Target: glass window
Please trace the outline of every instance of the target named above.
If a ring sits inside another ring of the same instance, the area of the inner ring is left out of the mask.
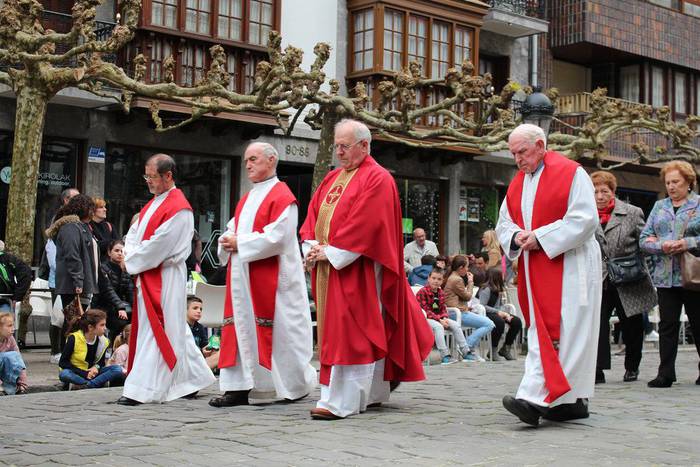
[[[440,181],[396,178],[404,222],[404,243],[412,241],[412,230],[419,227],[425,230],[428,239],[436,243],[440,249]]]
[[[79,154],[82,154],[82,144],[78,141],[56,138],[46,136],[43,140],[38,179],[34,233],[34,246],[32,264],[38,265],[45,243],[44,230],[49,226],[60,205],[60,194],[64,189],[77,186],[77,171]],[[0,211],[6,213],[9,194],[9,186],[11,175],[13,134],[8,132],[0,132]],[[6,216],[0,216],[0,231],[6,232]]]
[[[695,111],[695,115],[700,115],[700,76],[696,75],[695,99],[695,103],[696,107]]]
[[[639,94],[639,65],[631,65],[622,67],[621,67],[619,72],[620,92],[620,98],[628,101],[639,102],[640,95]]]
[[[373,66],[373,9],[361,11],[353,14],[353,71],[371,69]]]
[[[494,187],[479,187],[462,185],[460,188],[459,219],[460,231],[460,247],[461,253],[468,254],[480,252],[482,248],[481,239],[484,231],[494,229],[497,221],[499,208],[499,196],[498,189]]]
[[[253,90],[255,83],[255,73],[257,65],[262,59],[260,56],[256,56],[250,55],[244,63],[245,67],[244,83],[244,87],[243,92],[249,94]]]
[[[168,57],[172,55],[172,50],[170,42],[162,38],[155,38],[151,45],[150,75],[149,77],[151,82],[156,83],[163,81],[163,61]]]
[[[229,83],[227,89],[231,91],[238,91],[238,78],[237,69],[238,71],[237,56],[233,53],[229,52],[227,56],[227,71],[229,74]]]
[[[238,41],[242,41],[242,27],[243,15],[242,0],[220,0],[218,18],[218,37],[225,39]]]
[[[178,168],[177,187],[182,189],[193,209],[195,227],[199,233],[203,246],[202,268],[205,274],[209,274],[219,264],[216,255],[216,240],[230,218],[231,168],[231,160],[227,158],[196,154],[181,153],[164,150],[175,159]],[[145,162],[156,150],[152,148],[138,148],[119,145],[107,145],[107,152],[105,186],[105,197],[109,202],[110,220],[121,234],[127,232],[131,218],[152,198],[142,177]]]
[[[464,61],[471,61],[472,59],[471,52],[472,30],[468,28],[458,26],[455,28],[454,49],[454,60],[455,66],[461,68]]]
[[[403,13],[387,9],[384,13],[384,38],[383,67],[385,70],[400,71],[402,67],[403,37]]]
[[[673,9],[680,9],[680,0],[647,0],[651,3],[668,8]]]
[[[177,0],[152,0],[151,19],[151,24],[171,28],[177,28]]]
[[[653,66],[651,69],[651,103],[653,107],[660,107],[664,105],[665,101],[665,96],[664,89],[665,91],[664,80],[664,70],[659,67]]]
[[[416,61],[422,66],[422,74],[427,76],[427,38],[428,21],[426,18],[411,16],[409,19],[408,44],[408,62]]]
[[[186,22],[185,27],[186,31],[209,35],[210,31],[210,17],[211,7],[210,0],[186,0]]]
[[[273,0],[250,0],[249,28],[248,41],[252,44],[263,45],[267,45],[269,33],[272,28],[274,19],[273,10]]]
[[[684,0],[683,5],[683,12],[686,14],[697,17],[700,17],[700,0]]]
[[[687,104],[687,74],[680,72],[674,72],[674,112],[678,114],[684,115],[688,113]]]
[[[441,78],[446,76],[449,66],[449,51],[450,45],[449,41],[450,35],[450,28],[449,24],[438,22],[434,22],[432,28],[432,59],[431,78]]]
[[[206,55],[205,47],[200,45],[186,45],[182,51],[181,74],[181,81],[184,86],[192,86],[199,82],[204,76],[205,59]]]
[[[444,88],[436,88],[431,91],[427,91],[427,99],[426,106],[430,106],[443,101],[446,97],[446,92]],[[427,121],[428,125],[435,126],[441,126],[444,121],[444,116],[432,114],[428,116]]]

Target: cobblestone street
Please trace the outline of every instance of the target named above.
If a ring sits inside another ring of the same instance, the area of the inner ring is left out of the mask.
[[[76,392],[51,392],[1,398],[0,463],[22,465],[89,464],[112,465],[166,465],[187,464],[210,465],[395,465],[399,463],[413,465],[699,465],[700,387],[693,384],[697,376],[697,356],[693,350],[678,353],[678,383],[671,389],[647,389],[645,382],[654,376],[659,356],[652,350],[644,354],[640,382],[622,383],[622,357],[614,358],[607,384],[597,386],[597,397],[591,402],[591,418],[575,423],[559,424],[546,421],[537,429],[527,427],[501,408],[502,395],[514,392],[521,376],[523,361],[429,366],[427,382],[402,385],[385,407],[337,422],[310,421],[309,413],[319,392],[295,404],[272,403],[224,410],[208,407],[207,400],[218,391],[214,385],[196,400],[180,400],[163,405],[124,407],[113,404],[120,394],[119,388]]]

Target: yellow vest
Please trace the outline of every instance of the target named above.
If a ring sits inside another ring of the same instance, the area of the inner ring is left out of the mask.
[[[74,350],[70,360],[73,366],[86,371],[89,370],[88,363],[86,360],[87,354],[87,344],[85,336],[82,330],[80,330],[71,334],[75,340]],[[101,359],[109,345],[109,339],[103,336],[97,337],[98,345],[95,358],[95,362],[97,362]]]

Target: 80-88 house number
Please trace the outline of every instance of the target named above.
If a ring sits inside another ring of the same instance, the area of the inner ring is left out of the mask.
[[[289,155],[293,156],[306,157],[308,158],[310,155],[310,150],[308,146],[304,146],[286,145],[285,148],[285,154],[289,156]]]

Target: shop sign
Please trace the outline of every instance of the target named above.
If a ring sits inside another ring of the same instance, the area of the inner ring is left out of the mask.
[[[411,218],[402,218],[402,226],[403,234],[412,234],[413,232],[413,219]]]
[[[51,186],[67,187],[71,186],[71,176],[67,174],[48,172],[40,172],[38,178],[38,185]]]
[[[99,163],[105,164],[105,152],[103,148],[97,147],[90,147],[88,153],[88,162]]]
[[[480,222],[480,198],[476,197],[467,197],[467,222],[472,222],[476,223]]]
[[[467,221],[467,204],[465,200],[461,200],[460,202],[459,209],[459,221]]]

